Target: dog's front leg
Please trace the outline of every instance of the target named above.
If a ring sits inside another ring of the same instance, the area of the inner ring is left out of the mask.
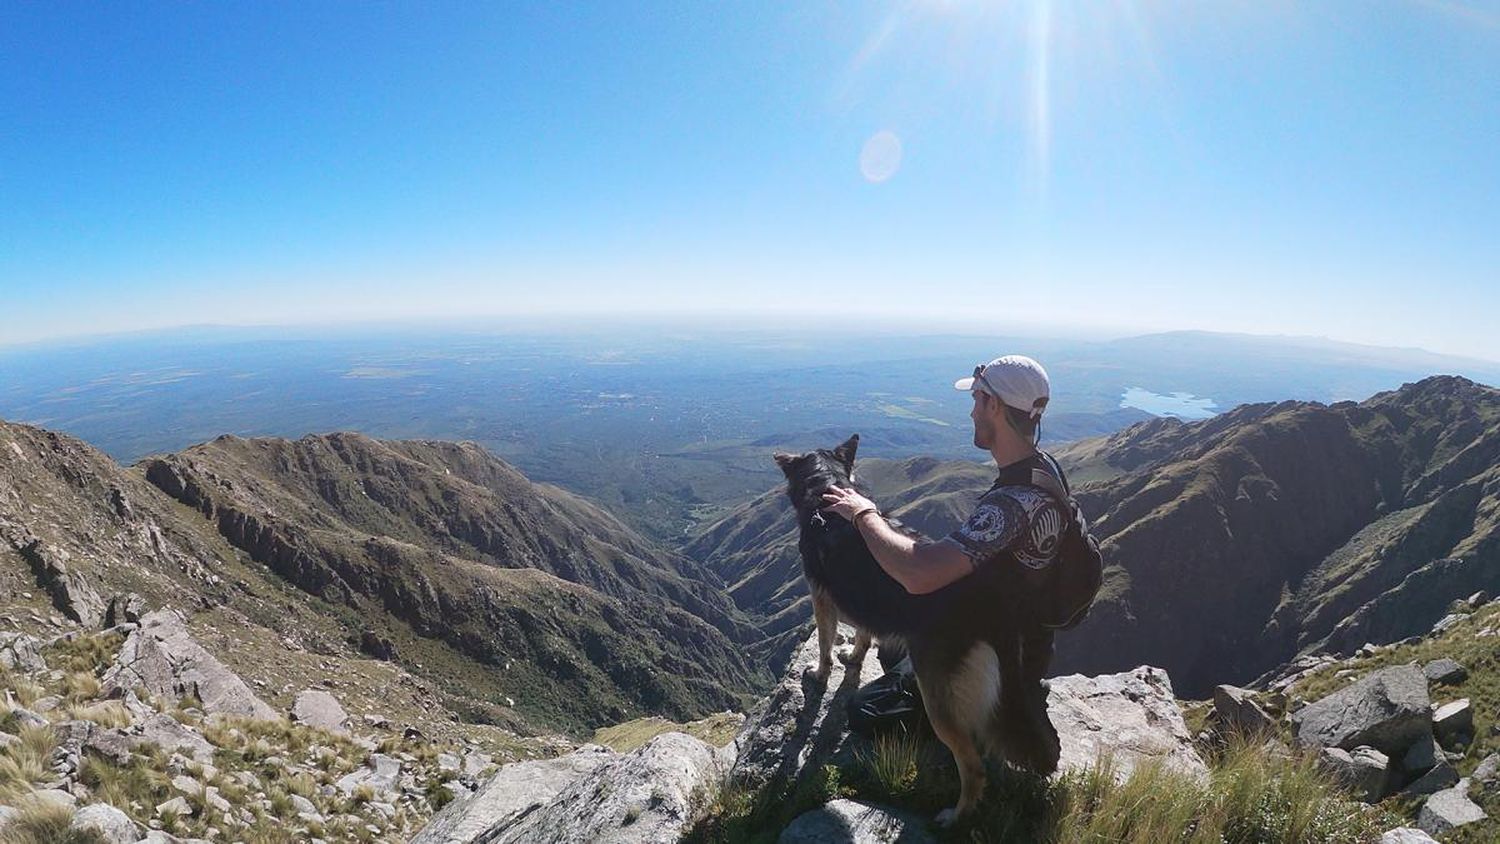
[[[832,663],[832,650],[837,639],[838,610],[830,594],[825,590],[814,587],[811,592],[815,618],[818,633],[819,661],[814,676],[819,680],[825,680],[830,672]]]

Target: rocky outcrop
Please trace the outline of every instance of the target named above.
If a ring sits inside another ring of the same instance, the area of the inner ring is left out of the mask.
[[[181,615],[169,608],[150,613],[143,617],[139,628],[129,634],[111,668],[104,673],[103,682],[107,690],[123,697],[126,691],[142,690],[151,695],[174,701],[189,696],[198,700],[204,713],[219,713],[265,719],[278,718],[276,711],[259,699],[241,679],[199,645],[190,634]]]
[[[859,671],[848,670],[840,659],[835,659],[826,680],[818,680],[810,673],[818,664],[817,636],[814,632],[795,653],[786,672],[755,713],[751,713],[734,742],[738,754],[731,776],[750,787],[778,791],[794,788],[827,763],[850,760],[857,749],[866,745],[863,739],[847,732],[847,701],[859,687],[880,677],[883,671],[873,654],[868,655]],[[846,625],[839,625],[838,633],[840,644],[852,641],[855,631]]]
[[[679,732],[661,734],[629,754],[618,754],[592,744],[559,759],[505,766],[473,795],[447,807],[413,840],[413,844],[518,844],[522,842],[653,842],[678,840],[685,831],[696,803],[725,774],[724,755],[700,740]]]
[[[0,667],[10,670],[25,672],[35,672],[47,670],[41,651],[41,641],[32,636],[15,632],[0,633]]]
[[[548,803],[565,788],[617,756],[603,746],[588,744],[558,758],[515,763],[504,766],[472,794],[448,805],[412,840],[411,844],[463,844],[478,841],[491,829],[500,828]]]
[[[798,816],[780,834],[777,844],[828,844],[833,841],[842,844],[932,844],[936,840],[928,830],[927,820],[906,811],[848,799],[838,799]]]
[[[1123,780],[1145,759],[1159,759],[1168,767],[1199,777],[1207,776],[1207,767],[1194,747],[1165,670],[1144,665],[1132,671],[1092,678],[1074,674],[1049,680],[1048,713],[1058,733],[1062,747],[1058,773],[1087,769],[1108,758],[1116,777]]]
[[[1310,747],[1336,747],[1350,750],[1361,745],[1373,746],[1389,756],[1401,758],[1411,745],[1430,731],[1432,722],[1426,675],[1415,664],[1378,670],[1343,689],[1295,712],[1291,718],[1298,742]]]
[[[106,604],[89,579],[70,565],[70,553],[64,548],[48,546],[39,539],[33,539],[18,549],[22,557],[30,563],[38,584],[51,596],[54,606],[68,617],[90,629],[99,629],[104,619]]]

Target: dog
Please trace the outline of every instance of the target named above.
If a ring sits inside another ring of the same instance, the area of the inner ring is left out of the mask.
[[[987,784],[982,759],[987,752],[1040,774],[1052,773],[1058,760],[1057,736],[1050,723],[1035,721],[1036,703],[1028,698],[1022,678],[1021,639],[1006,601],[1017,592],[995,566],[981,566],[975,573],[927,595],[911,595],[879,566],[856,527],[836,514],[822,512],[822,494],[832,486],[860,489],[853,468],[859,438],[857,433],[837,447],[800,454],[777,453],[772,456],[787,478],[787,493],[798,516],[803,572],[811,593],[819,642],[819,663],[814,676],[827,678],[838,620],[850,621],[858,631],[852,652],[840,659],[855,668],[861,664],[872,640],[904,642],[911,657],[921,695],[934,733],[952,752],[960,773],[960,794],[956,805],[938,814],[937,822],[945,827],[967,816],[976,806]],[[919,535],[892,522],[897,529],[915,538]]]

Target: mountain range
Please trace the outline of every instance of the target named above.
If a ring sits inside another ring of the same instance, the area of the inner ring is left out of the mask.
[[[1428,630],[1455,597],[1500,588],[1500,391],[1457,377],[1432,377],[1360,402],[1281,402],[1244,405],[1200,423],[1160,417],[1109,435],[1068,444],[1056,450],[1106,556],[1106,581],[1092,613],[1078,629],[1059,634],[1054,672],[1099,674],[1149,663],[1167,668],[1180,694],[1203,697],[1218,683],[1244,683],[1304,652],[1325,650],[1348,655],[1366,642],[1387,643]],[[773,489],[695,535],[684,551],[723,578],[731,596],[773,636],[794,630],[807,616],[796,549],[795,528],[783,496]],[[995,474],[993,465],[914,458],[901,461],[862,460],[855,471],[886,512],[933,538],[958,526]]]
[[[474,443],[375,439],[350,432],[286,439],[227,436],[124,466],[72,437],[25,425],[0,422],[0,579],[8,588],[0,619],[25,628],[57,610],[97,627],[117,595],[198,608],[222,634],[228,662],[248,676],[269,670],[265,646],[306,649],[331,662],[393,661],[416,677],[433,718],[488,723],[516,733],[581,732],[648,713],[683,720],[742,706],[782,669],[810,621],[790,508],[779,489],[767,489],[673,546],[645,536],[579,494],[536,482]],[[1433,377],[1359,402],[1247,404],[1199,423],[1159,418],[1057,449],[1109,564],[1104,591],[1085,624],[1060,636],[1054,671],[1101,674],[1149,663],[1167,668],[1181,694],[1202,697],[1218,682],[1246,682],[1310,650],[1349,654],[1366,642],[1391,642],[1428,629],[1455,596],[1500,585],[1500,392],[1458,377]],[[918,457],[860,460],[855,472],[887,511],[928,536],[941,536],[960,523],[993,476],[992,464]]]

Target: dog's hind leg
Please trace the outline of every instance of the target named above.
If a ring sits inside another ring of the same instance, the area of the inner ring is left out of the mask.
[[[857,628],[853,649],[846,655],[841,653],[839,659],[847,666],[857,668],[862,665],[872,640],[870,632],[862,628]]]
[[[836,640],[839,615],[837,607],[828,591],[809,584],[818,636],[819,661],[813,675],[819,680],[825,680],[831,670],[832,660],[832,650]]]
[[[976,739],[979,731],[985,731],[996,707],[1000,681],[997,654],[986,644],[978,643],[954,666],[935,677],[933,670],[924,670],[923,662],[914,655],[914,664],[920,689],[934,733],[952,752],[960,774],[960,795],[956,805],[939,813],[936,820],[939,825],[946,827],[967,816],[974,810],[983,794],[986,784],[982,753]]]

